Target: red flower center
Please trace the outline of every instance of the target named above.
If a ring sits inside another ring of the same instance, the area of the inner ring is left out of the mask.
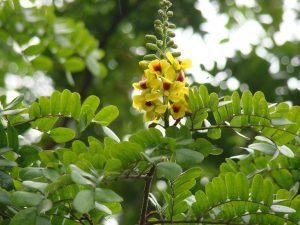
[[[152,106],[152,102],[151,101],[147,101],[146,100],[145,105],[149,107]]]
[[[177,81],[183,82],[184,80],[184,75],[183,71],[180,71],[177,78]]]
[[[141,88],[144,89],[148,88],[147,87],[147,82],[146,81],[142,81],[139,83]]]
[[[160,63],[157,63],[157,64],[153,66],[154,70],[158,72],[161,72],[162,70]]]
[[[174,113],[178,113],[179,112],[181,107],[180,106],[180,105],[173,104],[172,108],[173,108]]]
[[[165,82],[164,81],[163,86],[164,90],[169,90],[171,87],[171,83]]]

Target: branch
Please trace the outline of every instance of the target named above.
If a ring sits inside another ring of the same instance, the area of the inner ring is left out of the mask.
[[[256,125],[252,124],[246,125],[235,126],[223,124],[219,124],[221,125],[213,125],[208,127],[194,128],[190,129],[190,131],[198,131],[212,129],[218,128],[233,129],[237,129],[254,128],[271,128],[288,133],[294,135],[298,137],[300,137],[300,135],[299,135],[296,133],[289,131],[284,128],[280,128],[273,125]]]
[[[155,165],[153,165],[147,174],[146,177],[147,178],[145,182],[143,200],[141,212],[140,216],[140,220],[139,225],[144,225],[148,224],[147,221],[147,216],[146,216],[148,205],[148,199],[150,191],[151,184],[152,182],[153,176],[155,169]]]
[[[243,225],[240,223],[233,223],[226,221],[228,222],[222,221],[205,221],[195,220],[179,221],[157,220],[159,221],[151,221],[146,223],[146,225],[163,224],[188,224],[192,223],[201,224],[216,224],[233,225]],[[246,225],[250,225],[252,224],[248,224]],[[254,225],[253,223],[252,225]]]

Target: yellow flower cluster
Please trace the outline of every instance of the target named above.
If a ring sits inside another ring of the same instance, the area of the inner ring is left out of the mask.
[[[144,78],[139,82],[133,83],[134,88],[141,91],[140,94],[133,97],[133,106],[137,109],[146,112],[144,117],[145,121],[152,121],[161,118],[168,109],[169,112],[175,120],[182,118],[189,111],[187,103],[188,89],[186,80],[183,69],[191,67],[191,60],[187,59],[180,61],[174,58],[170,52],[165,53],[166,59],[159,60],[157,59],[148,63],[144,61],[140,62],[145,69],[144,72]]]

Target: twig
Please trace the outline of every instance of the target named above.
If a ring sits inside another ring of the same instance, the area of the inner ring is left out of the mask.
[[[142,208],[141,211],[139,225],[146,225],[147,223],[147,216],[146,216],[148,205],[148,199],[150,191],[151,183],[152,183],[153,175],[155,170],[155,166],[153,165],[147,174],[146,177],[144,189]]]
[[[150,221],[145,224],[147,225],[164,224],[189,224],[193,223],[200,224],[216,224],[233,225],[241,225],[241,223],[230,223],[222,221],[205,221],[195,220],[179,221],[173,221],[163,220],[159,220],[157,221]],[[251,225],[250,223],[249,225]]]

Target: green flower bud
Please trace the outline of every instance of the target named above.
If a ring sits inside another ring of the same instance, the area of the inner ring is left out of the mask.
[[[174,52],[172,53],[173,57],[179,57],[181,54],[181,52]]]
[[[145,35],[145,37],[146,41],[147,41],[151,42],[156,43],[157,39],[155,35]]]
[[[146,48],[148,48],[150,50],[157,50],[158,48],[159,47],[155,44],[151,43],[146,43]]]
[[[173,11],[168,11],[167,14],[168,17],[172,17],[173,15]]]
[[[154,54],[148,54],[144,56],[143,59],[146,60],[152,61],[153,60],[158,59],[158,57]]]
[[[163,46],[163,41],[161,40],[157,40],[157,42],[156,42],[158,46]]]
[[[172,47],[174,45],[174,41],[172,40],[171,40],[167,42],[167,47]]]
[[[163,34],[163,29],[161,27],[157,27],[156,25],[155,30],[156,32],[160,34]]]
[[[175,37],[175,33],[173,31],[169,31],[168,34],[169,37]]]
[[[169,23],[168,27],[171,29],[175,29],[176,27],[176,25],[172,23]]]

